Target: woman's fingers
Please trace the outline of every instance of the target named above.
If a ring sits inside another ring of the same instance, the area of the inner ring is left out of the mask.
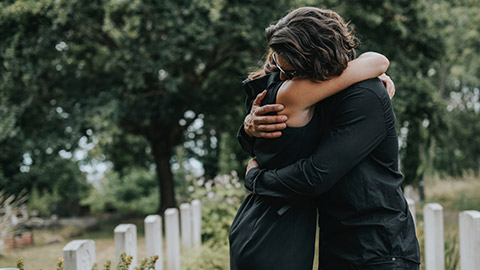
[[[395,94],[395,87],[392,80],[388,80],[390,81],[387,81],[386,86],[387,91],[389,95],[390,99],[392,99]]]
[[[378,77],[382,82],[386,86],[388,78],[388,76],[384,73],[379,76]]]
[[[394,84],[390,77],[384,73],[385,74],[380,75],[379,78],[384,84],[386,88],[390,98],[391,100],[395,94],[396,89]]]

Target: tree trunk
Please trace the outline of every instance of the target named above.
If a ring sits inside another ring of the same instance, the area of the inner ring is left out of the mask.
[[[173,148],[171,145],[165,142],[164,138],[160,137],[151,140],[152,151],[155,161],[156,165],[156,169],[159,186],[160,202],[158,213],[163,215],[164,210],[171,207],[176,207],[177,205],[175,198],[174,183],[173,175],[171,169],[170,160]]]

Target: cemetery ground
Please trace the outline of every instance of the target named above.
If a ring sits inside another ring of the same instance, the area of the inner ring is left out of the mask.
[[[62,250],[65,245],[70,241],[76,239],[91,239],[95,241],[97,265],[103,266],[107,260],[116,261],[115,254],[115,250],[113,232],[115,226],[121,223],[132,223],[137,225],[138,240],[138,254],[139,258],[145,258],[145,241],[143,227],[143,218],[122,219],[116,219],[107,221],[100,224],[96,230],[92,231],[81,230],[71,227],[66,227],[58,229],[46,230],[38,230],[34,231],[34,237],[35,245],[32,247],[7,251],[0,259],[0,268],[5,267],[14,267],[18,258],[24,258],[26,269],[44,270],[55,269],[57,259],[63,257]]]
[[[14,267],[18,258],[24,258],[26,269],[42,269],[46,270],[55,269],[56,260],[62,256],[62,248],[70,241],[76,239],[91,239],[95,241],[97,263],[99,268],[104,265],[107,260],[116,261],[113,232],[115,226],[121,223],[133,223],[137,225],[138,239],[138,259],[145,258],[145,245],[143,217],[114,219],[103,222],[94,231],[83,231],[70,227],[48,230],[34,231],[35,246],[27,248],[7,251],[0,257],[0,267]],[[460,179],[450,178],[445,179],[431,178],[426,181],[425,190],[427,200],[423,203],[416,203],[416,219],[417,231],[423,256],[423,207],[425,203],[436,202],[443,206],[444,212],[445,244],[445,250],[446,270],[453,270],[460,269],[459,253],[458,216],[459,212],[465,210],[480,210],[480,178],[468,175]],[[215,266],[210,269],[228,269],[228,245],[212,249],[203,244],[201,252],[190,251],[194,253],[202,253],[202,261],[216,261]],[[199,256],[192,256],[190,252],[188,256],[182,256],[182,269],[206,269],[210,268],[198,268],[194,261]],[[208,222],[209,216],[204,213],[202,222]],[[424,269],[424,263],[421,268]]]

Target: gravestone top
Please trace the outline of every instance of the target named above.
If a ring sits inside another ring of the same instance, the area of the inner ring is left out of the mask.
[[[116,226],[114,230],[115,233],[120,233],[125,232],[132,228],[135,228],[136,230],[136,225],[134,224],[121,224],[117,226]]]
[[[191,204],[194,205],[200,205],[201,204],[200,200],[196,199],[194,200],[192,200]]]
[[[426,204],[425,207],[435,211],[443,210],[443,208],[440,204],[436,203],[428,203],[430,204]]]
[[[179,212],[178,211],[178,210],[174,208],[170,208],[165,210],[165,215],[173,215]]]
[[[148,223],[153,223],[157,221],[158,220],[160,220],[160,216],[158,215],[149,215],[145,218],[145,222]]]
[[[190,204],[186,203],[182,203],[180,206],[181,211],[182,210],[185,209],[189,209],[190,208]]]
[[[466,210],[468,211],[463,211],[464,214],[469,216],[473,218],[474,219],[480,218],[480,211],[470,210]]]
[[[69,251],[78,250],[84,243],[89,242],[93,242],[93,240],[72,240],[74,241],[70,241],[63,249],[63,251]]]

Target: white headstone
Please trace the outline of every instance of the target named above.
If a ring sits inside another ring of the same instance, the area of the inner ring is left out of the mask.
[[[191,209],[190,204],[186,203],[184,203],[180,205],[180,213],[181,229],[181,233],[182,243],[184,248],[190,248],[192,245],[192,222]]]
[[[464,211],[459,214],[460,248],[460,264],[462,270],[476,270],[480,269],[480,211]]]
[[[65,270],[91,270],[95,262],[95,244],[93,240],[73,240],[66,245],[63,249],[64,265]]]
[[[156,255],[160,256],[156,262],[155,267],[156,270],[163,270],[163,254],[162,247],[163,243],[162,236],[162,218],[158,215],[149,215],[144,219],[145,227],[146,253],[146,255],[149,257]]]
[[[165,221],[166,246],[167,258],[167,270],[180,270],[180,244],[179,225],[179,221],[178,210],[174,208],[170,208],[165,211],[164,215]]]
[[[424,221],[425,229],[424,227],[425,247],[425,270],[445,270],[444,255],[444,234],[443,211],[443,207],[436,203],[431,203],[424,206]]]
[[[412,215],[415,226],[416,226],[416,215],[415,202],[414,200],[410,198],[406,198],[407,204],[408,202],[408,207],[411,214]]]
[[[192,242],[194,246],[200,246],[201,244],[201,227],[202,219],[201,208],[201,204],[200,200],[194,200],[191,202],[192,222]]]
[[[117,263],[120,259],[120,255],[125,252],[127,256],[133,256],[132,262],[128,270],[132,270],[137,264],[137,230],[135,224],[119,224],[114,230],[115,254]]]

